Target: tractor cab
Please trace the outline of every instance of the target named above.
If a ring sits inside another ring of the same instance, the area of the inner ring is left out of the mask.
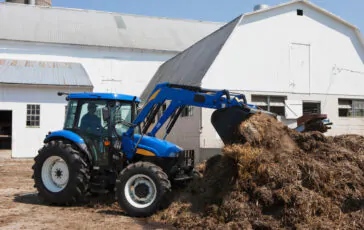
[[[136,115],[137,106],[140,101],[137,97],[127,95],[106,93],[76,93],[72,94],[69,94],[66,99],[68,102],[64,126],[64,130],[70,131],[80,136],[86,144],[94,162],[94,165],[101,166],[109,166],[112,159],[110,144],[117,142],[118,137],[121,137],[123,133],[127,131]],[[136,128],[134,132],[138,133],[138,128]]]

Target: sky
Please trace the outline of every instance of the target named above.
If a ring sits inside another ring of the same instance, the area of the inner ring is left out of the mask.
[[[221,22],[228,22],[240,14],[252,11],[254,5],[263,3],[271,6],[286,2],[285,0],[53,0],[53,6],[72,8],[91,9],[104,11],[153,16],[175,18],[190,19]],[[311,0],[311,2],[331,12],[349,22],[357,26],[364,35],[364,0]]]

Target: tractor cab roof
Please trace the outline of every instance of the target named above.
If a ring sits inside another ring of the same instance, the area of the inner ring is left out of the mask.
[[[133,101],[135,97],[135,101],[140,103],[140,99],[138,97],[134,96],[121,94],[107,93],[86,92],[84,93],[72,93],[67,96],[67,100],[76,99],[89,99],[108,100],[112,100],[129,101]]]

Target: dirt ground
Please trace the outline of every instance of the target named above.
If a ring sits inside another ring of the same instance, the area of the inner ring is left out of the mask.
[[[327,137],[318,132],[298,133],[271,117],[263,114],[257,114],[242,123],[234,134],[237,143],[223,147],[222,154],[213,157],[198,166],[201,177],[196,178],[184,188],[175,190],[170,195],[171,205],[147,219],[128,218],[110,196],[101,198],[93,197],[89,204],[83,206],[63,207],[49,206],[43,203],[35,192],[31,175],[32,160],[6,160],[0,156],[0,229],[143,229],[170,228],[175,227],[179,229],[268,229],[346,229],[355,230],[364,228],[364,136],[354,135],[344,135],[333,137]]]
[[[152,223],[145,219],[127,217],[113,200],[110,196],[102,198],[92,198],[91,202],[84,206],[63,207],[51,206],[44,204],[40,198],[38,197],[31,178],[32,172],[31,167],[34,160],[11,160],[0,156],[0,229],[82,229],[165,229],[169,227]]]

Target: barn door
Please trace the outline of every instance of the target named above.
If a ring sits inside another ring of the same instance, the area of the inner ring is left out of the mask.
[[[290,78],[289,85],[292,92],[297,93],[310,93],[310,45],[302,44],[292,43],[290,47]]]

